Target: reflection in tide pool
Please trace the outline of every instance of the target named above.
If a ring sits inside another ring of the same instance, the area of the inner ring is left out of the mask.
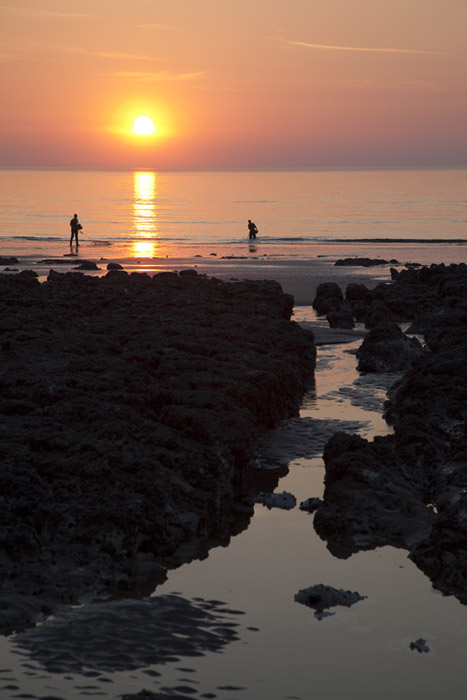
[[[155,256],[158,246],[155,238],[158,232],[157,222],[156,197],[156,174],[152,172],[134,172],[134,179],[133,223],[135,233],[138,240],[133,242],[133,253],[137,256],[144,256],[151,257]]]

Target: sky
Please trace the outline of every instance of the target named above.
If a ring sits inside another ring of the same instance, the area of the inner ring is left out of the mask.
[[[0,166],[182,169],[467,166],[467,0],[203,0],[7,0],[0,4]],[[156,127],[154,135],[133,134],[133,121],[140,115],[150,116]]]

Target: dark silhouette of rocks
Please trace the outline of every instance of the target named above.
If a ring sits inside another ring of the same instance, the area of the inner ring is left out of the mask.
[[[331,328],[350,329],[354,328],[354,319],[351,304],[347,301],[343,300],[336,309],[331,310],[326,316],[328,322]]]
[[[348,591],[321,584],[317,584],[301,590],[294,596],[295,601],[305,605],[316,610],[315,615],[316,619],[321,619],[326,616],[334,614],[335,613],[325,613],[323,616],[324,611],[332,607],[340,606],[349,607],[366,598],[366,596],[362,596],[357,592]]]
[[[102,278],[74,272],[63,274],[51,270],[46,283],[40,284],[34,276],[0,275],[0,302],[2,371],[1,390],[0,492],[2,497],[0,540],[0,629],[7,631],[28,623],[40,612],[47,613],[59,603],[73,603],[89,594],[106,596],[163,579],[176,548],[194,538],[229,536],[236,513],[236,504],[248,478],[252,447],[262,433],[296,412],[314,370],[315,350],[312,336],[289,319],[294,300],[274,281],[226,283],[197,275],[195,271],[154,275],[111,270]],[[241,507],[251,514],[254,507],[248,502]]]
[[[300,510],[311,513],[314,513],[320,506],[323,501],[319,498],[315,497],[311,497],[300,503]]]
[[[333,282],[327,282],[318,284],[315,298],[313,302],[313,307],[319,315],[324,315],[332,311],[336,310],[344,299],[342,291],[337,283]]]
[[[392,265],[399,264],[397,260],[393,259],[389,261],[384,259],[376,258],[378,259],[373,259],[366,257],[356,257],[352,258],[339,259],[335,262],[335,266],[359,266],[363,267],[382,266],[392,264]]]
[[[422,352],[417,348],[415,360],[391,389],[385,411],[387,419],[394,427],[394,435],[376,438],[372,443],[357,436],[338,433],[329,440],[324,451],[326,470],[324,499],[315,516],[315,528],[336,556],[350,556],[352,552],[388,544],[406,548],[410,557],[443,593],[455,595],[461,602],[467,603],[467,531],[465,525],[467,506],[467,289],[467,265],[461,264],[412,268],[393,275],[394,282],[371,289],[369,308],[376,301],[381,301],[399,321],[412,321],[412,327],[423,332],[427,348]],[[373,343],[373,358],[368,360],[378,367],[377,343]],[[371,333],[380,336],[388,326],[377,326]],[[358,301],[366,301],[364,293],[358,293]]]
[[[421,343],[415,338],[408,337],[395,323],[380,323],[372,329],[365,338],[356,354],[358,361],[357,370],[364,372],[396,372],[408,369],[424,352]]]
[[[411,642],[409,646],[410,649],[418,651],[420,653],[429,653],[430,649],[426,642],[427,641],[421,638],[420,638],[415,641],[416,642]]]
[[[88,270],[86,271],[98,270],[100,269],[96,263],[92,261],[82,261],[81,263],[77,265],[77,270]]]

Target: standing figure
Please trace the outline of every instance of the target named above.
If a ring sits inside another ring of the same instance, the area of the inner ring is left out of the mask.
[[[71,246],[73,242],[73,238],[75,238],[76,242],[76,246],[79,246],[78,237],[78,232],[82,227],[78,219],[78,215],[75,213],[73,217],[70,221],[71,232],[70,245]]]
[[[249,238],[250,240],[255,239],[258,232],[258,230],[256,224],[250,220],[248,220],[248,224]]]

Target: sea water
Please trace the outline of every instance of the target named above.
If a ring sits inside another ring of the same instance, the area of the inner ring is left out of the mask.
[[[70,236],[69,220],[77,212],[83,226],[81,242],[87,246],[105,244],[117,253],[149,257],[203,253],[208,249],[235,252],[244,251],[247,238],[247,220],[257,223],[262,254],[306,257],[345,245],[360,250],[415,244],[417,248],[442,245],[451,247],[451,257],[455,259],[457,248],[467,244],[467,169],[387,170],[348,170],[205,172],[26,170],[0,169],[0,255],[24,252],[45,253],[65,248]]]

